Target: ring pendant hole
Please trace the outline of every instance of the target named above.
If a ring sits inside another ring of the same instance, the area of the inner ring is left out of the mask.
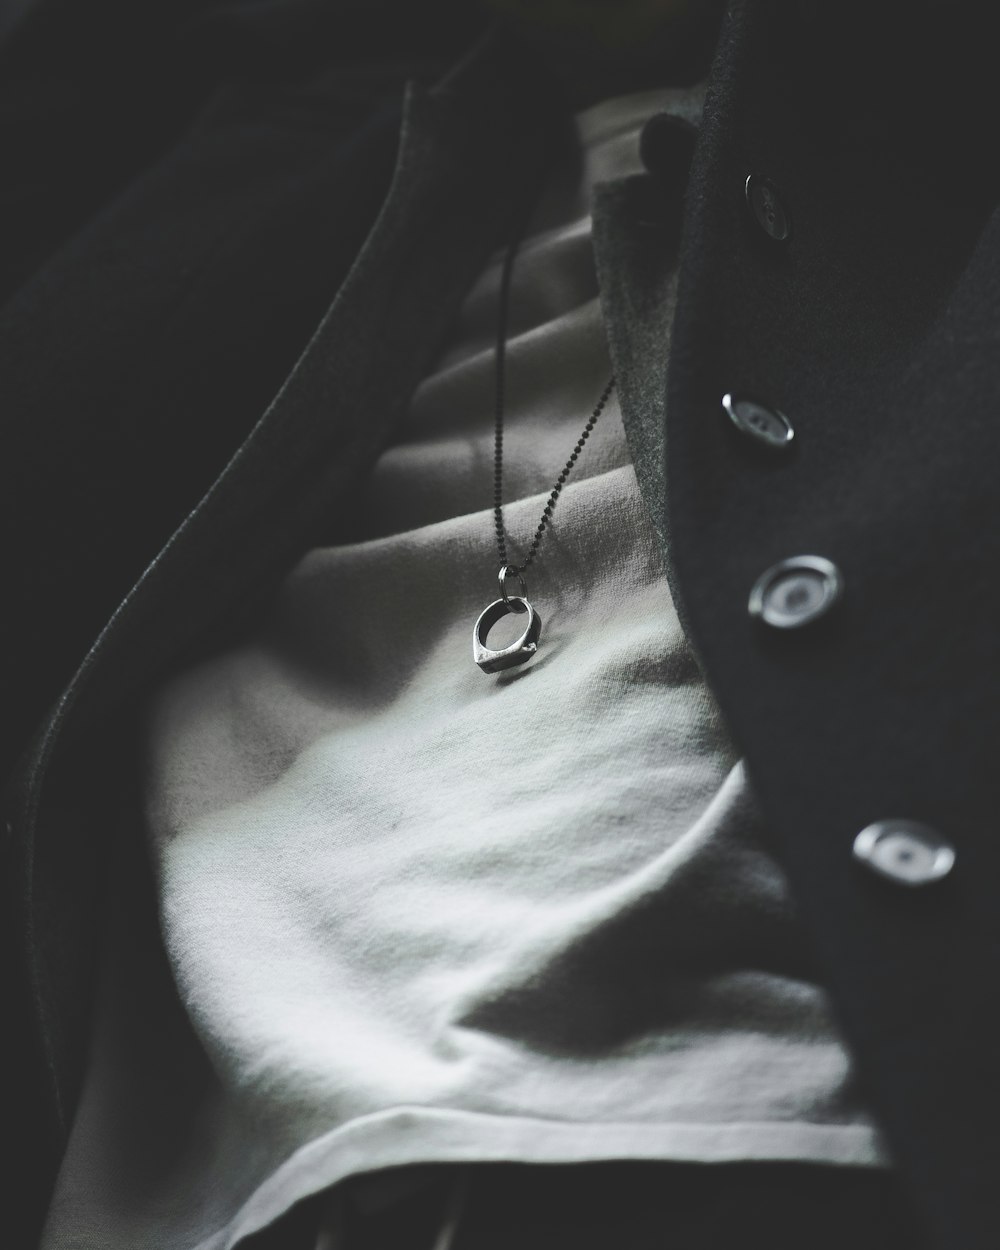
[[[491,627],[486,637],[486,643],[493,650],[502,650],[511,645],[519,638],[524,631],[526,624],[525,614],[527,610],[519,600],[511,597],[511,606],[516,610],[505,615]]]

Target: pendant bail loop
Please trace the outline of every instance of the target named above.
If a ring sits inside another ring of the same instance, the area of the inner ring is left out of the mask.
[[[527,587],[522,572],[511,566],[505,565],[500,568],[498,577],[500,592],[504,605],[515,611],[524,611],[523,607],[519,604],[518,600],[527,601]],[[512,576],[517,579],[519,590],[517,597],[513,599],[509,596],[506,584],[507,578]]]

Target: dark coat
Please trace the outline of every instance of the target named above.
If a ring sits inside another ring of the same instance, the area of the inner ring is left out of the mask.
[[[0,259],[0,486],[4,507],[3,762],[8,784],[6,1021],[14,1139],[24,1166],[9,1207],[37,1227],[63,1148],[83,1069],[107,849],[138,820],[132,711],[163,674],[235,635],[306,547],[350,534],[352,493],[392,433],[488,254],[511,232],[566,117],[541,63],[493,32],[440,77],[477,30],[457,9],[446,39],[417,22],[391,27],[307,0],[85,6],[40,0],[0,56],[4,223]],[[630,319],[613,340],[623,402],[654,434],[636,466],[668,548],[670,584],[691,641],[742,752],[874,1110],[910,1195],[939,1250],[994,1250],[1000,1242],[1000,1084],[995,1057],[1000,991],[1000,767],[1000,524],[1000,227],[996,146],[998,102],[982,4],[733,1],[722,24],[683,214],[637,244],[627,222],[656,216],[656,173],[634,180],[623,200],[615,272]],[[749,588],[770,564],[806,552],[836,562],[845,594],[828,616],[801,631],[769,630],[747,612]],[[915,889],[878,877],[851,853],[858,831],[887,817],[923,821],[956,852],[946,878]],[[719,403],[733,389],[787,412],[797,431],[792,455],[770,456],[734,432]],[[746,207],[747,174],[772,179],[792,220],[791,238],[776,244]],[[671,343],[659,331],[659,278],[680,248],[680,295]]]

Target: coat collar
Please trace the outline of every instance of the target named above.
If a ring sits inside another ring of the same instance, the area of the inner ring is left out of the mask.
[[[40,729],[13,778],[9,798],[12,866],[37,1051],[45,1064],[52,1157],[57,1158],[71,1118],[84,1057],[103,847],[92,840],[105,823],[87,806],[121,771],[131,710],[161,672],[196,653],[205,637],[239,628],[240,616],[274,586],[304,550],[337,525],[350,503],[352,486],[390,439],[413,390],[440,348],[463,295],[524,204],[524,193],[540,175],[557,113],[541,75],[508,73],[511,50],[504,37],[493,31],[444,79],[430,89],[412,80],[405,89],[395,170],[382,207],[336,296],[274,399],[214,483],[149,564],[104,628]]]

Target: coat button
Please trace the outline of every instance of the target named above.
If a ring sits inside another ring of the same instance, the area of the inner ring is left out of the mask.
[[[775,242],[786,242],[791,236],[791,217],[776,188],[770,180],[758,175],[751,174],[747,177],[745,185],[745,198],[753,218],[766,235]]]
[[[639,152],[642,163],[648,172],[656,176],[685,176],[691,162],[697,130],[690,122],[668,113],[658,113],[649,118],[642,127],[639,138]]]
[[[767,407],[753,400],[727,393],[722,400],[722,405],[736,429],[756,443],[774,451],[788,448],[794,437],[794,429],[788,418],[778,410]]]
[[[758,578],[751,591],[748,607],[750,615],[775,628],[790,629],[801,627],[824,615],[842,595],[843,581],[838,567],[825,557],[804,555],[790,558],[773,565]]]
[[[934,828],[916,821],[901,819],[887,819],[873,823],[861,831],[854,840],[853,851],[855,858],[876,873],[897,883],[908,886],[919,886],[941,879],[949,874],[955,862],[955,850]]]

